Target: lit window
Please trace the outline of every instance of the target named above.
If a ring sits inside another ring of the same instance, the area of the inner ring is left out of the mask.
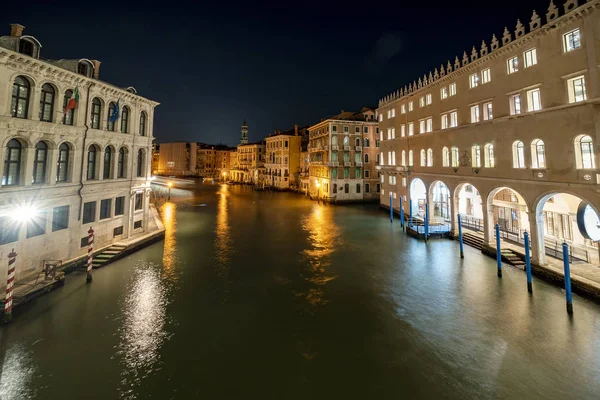
[[[408,136],[413,136],[414,134],[414,123],[410,122],[408,125]]]
[[[537,64],[537,59],[536,50],[535,48],[524,52],[524,67],[527,68],[536,64]]]
[[[577,49],[581,47],[581,39],[579,29],[576,29],[563,35],[564,52],[568,52]]]
[[[481,157],[480,150],[481,150],[479,145],[476,145],[472,146],[472,167],[475,168],[480,168],[481,166]]]
[[[383,114],[379,114],[378,116],[379,122],[382,122],[383,120]],[[334,125],[334,130],[335,132],[336,128]]]
[[[484,148],[485,154],[485,167],[488,168],[493,168],[495,164],[494,153],[494,148],[493,144],[489,143],[487,144],[486,144]]]
[[[456,127],[458,126],[457,117],[457,111],[454,111],[450,113],[450,127]]]
[[[493,113],[492,106],[492,102],[487,102],[482,105],[483,109],[483,120],[489,120],[493,119]]]
[[[425,133],[426,131],[426,121],[424,119],[419,121],[419,133]]]
[[[426,95],[426,104],[429,105],[432,103],[432,96],[430,93]]]
[[[425,97],[420,97],[419,102],[419,106],[422,107],[425,105]]]
[[[413,150],[409,150],[408,161],[408,166],[413,166]]]
[[[406,153],[403,149],[401,156],[401,164],[402,166],[406,166]]]
[[[396,115],[395,112],[395,108],[394,107],[391,111],[391,116],[393,119]]]
[[[518,57],[514,57],[507,60],[507,70],[508,74],[510,74],[518,71],[519,70],[518,61]]]
[[[442,99],[446,99],[448,96],[448,88],[446,87],[444,87],[440,89],[440,98]]]
[[[424,149],[421,149],[420,154],[420,165],[421,167],[425,167],[426,165],[426,153]]]
[[[458,147],[454,146],[455,147],[452,147],[451,157],[452,167],[459,167],[459,151]]]
[[[451,83],[449,86],[449,96],[453,96],[457,94],[456,83]]]
[[[472,88],[477,87],[479,82],[479,77],[477,73],[470,75],[469,80],[469,84],[471,89]]]
[[[471,123],[476,123],[480,121],[479,106],[477,105],[473,106],[471,106]]]
[[[430,147],[427,151],[427,167],[432,167],[433,165],[433,152],[431,148]]]
[[[387,110],[387,118],[390,119],[391,117],[391,110]]]
[[[537,139],[532,141],[531,145],[532,163],[532,168],[546,168],[545,161],[545,146],[542,140]]]
[[[488,68],[481,71],[481,77],[482,85],[491,81],[491,72],[490,68]]]
[[[523,142],[519,141],[515,141],[512,146],[513,150],[513,168],[525,168],[524,150],[524,146]]]
[[[408,104],[408,109],[409,113],[411,111],[413,111],[413,103],[411,100]]]
[[[402,104],[401,107],[401,114],[405,114],[406,112],[406,108],[405,104]]]
[[[401,137],[405,137],[406,135],[406,131],[404,123],[402,126],[401,124]]]
[[[387,138],[389,141],[392,137],[391,136],[391,128],[388,128],[387,131]]]
[[[433,128],[432,127],[433,121],[432,117],[430,117],[426,119],[426,132],[432,132]]]
[[[521,112],[521,108],[520,95],[518,94],[514,94],[516,95],[512,95],[509,97],[510,107],[510,114],[513,115],[520,114]]]
[[[586,93],[585,80],[584,76],[578,76],[567,81],[568,89],[569,103],[573,103],[583,101],[587,99]]]
[[[402,180],[402,186],[406,187],[407,183],[407,181],[406,177],[403,177]]]
[[[442,115],[441,116],[441,129],[447,129],[449,125],[448,124],[449,120],[448,118],[448,114],[444,114]]]
[[[575,143],[576,165],[578,169],[595,169],[595,157],[593,147],[593,142],[591,137],[587,135],[581,135],[575,138]]]
[[[446,147],[444,147],[442,151],[442,161],[443,167],[449,167],[450,165],[450,152],[448,148]]]
[[[542,106],[541,105],[541,101],[540,90],[538,89],[534,89],[527,92],[528,107],[528,111],[536,111],[541,110]]]

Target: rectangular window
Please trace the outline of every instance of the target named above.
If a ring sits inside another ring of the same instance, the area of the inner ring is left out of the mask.
[[[577,49],[581,47],[581,41],[579,29],[576,29],[563,35],[563,39],[564,51],[567,52]]]
[[[112,199],[103,199],[102,201],[101,199],[100,210],[100,220],[110,218],[111,216],[112,203]]]
[[[414,132],[414,123],[412,122],[411,121],[408,125],[408,136],[413,136]]]
[[[449,86],[449,96],[453,96],[457,94],[457,92],[456,83],[451,83]]]
[[[125,198],[126,197],[123,196],[115,198],[115,216],[124,214],[124,210]]]
[[[401,137],[405,137],[406,133],[405,125],[403,125],[405,124],[401,125]]]
[[[357,184],[356,185],[356,193],[361,193],[361,184],[359,183]]]
[[[363,133],[366,134],[368,134],[368,128],[366,125],[363,129]]]
[[[406,112],[406,108],[405,104],[402,104],[401,107],[401,114],[405,114]]]
[[[419,101],[419,105],[420,107],[424,107],[425,103],[425,97],[420,97]]]
[[[479,106],[477,105],[473,106],[471,106],[471,123],[476,123],[480,121]]]
[[[487,103],[483,103],[483,120],[489,120],[493,119],[493,115],[492,102],[485,102]]]
[[[413,103],[411,100],[408,104],[408,109],[409,113],[411,111],[413,111]]]
[[[396,115],[395,112],[395,108],[394,107],[391,111],[391,116],[393,119]]]
[[[537,64],[537,60],[536,49],[534,48],[524,52],[524,67],[527,68]]]
[[[139,220],[134,222],[134,229],[137,229],[142,228],[142,220]]]
[[[27,221],[27,238],[38,236],[44,234],[46,229],[46,220],[47,216],[46,212],[38,212],[34,217]]]
[[[477,73],[470,75],[469,80],[469,84],[471,89],[472,88],[477,87],[479,83],[479,77]]]
[[[429,105],[432,103],[432,97],[431,93],[427,94],[426,95],[426,104]]]
[[[367,169],[365,169],[364,172],[364,176],[365,178],[369,178],[370,176],[370,171]]]
[[[450,113],[450,127],[456,127],[458,126],[457,117],[457,111],[454,111]]]
[[[541,105],[541,99],[540,90],[538,89],[528,90],[527,95],[528,107],[528,111],[536,111],[541,110],[542,106]]]
[[[370,185],[369,183],[365,183],[365,193],[370,193]]]
[[[391,128],[391,135],[392,139],[395,139],[396,135],[395,137],[395,128]]]
[[[0,245],[8,244],[9,243],[16,242],[19,238],[20,224],[15,223],[11,217],[0,217]]]
[[[448,88],[446,87],[444,87],[440,89],[440,98],[442,99],[446,99],[448,96]]]
[[[69,206],[61,206],[53,208],[52,231],[53,232],[69,228],[68,227],[69,211]]]
[[[586,93],[585,80],[584,76],[578,76],[567,81],[568,89],[569,103],[573,103],[583,101],[587,99]]]
[[[391,117],[391,110],[387,110],[387,118],[390,119]]]
[[[448,115],[449,114],[444,114],[442,115],[441,116],[441,129],[446,129],[449,127],[448,120],[449,122]]]
[[[391,128],[388,128],[387,131],[387,139],[390,140],[391,138]]]
[[[491,81],[491,72],[490,68],[488,68],[481,71],[481,77],[482,85]]]
[[[518,57],[515,56],[507,60],[507,73],[510,74],[511,74],[518,71],[519,70],[518,61]]]
[[[419,133],[425,133],[426,131],[426,121],[424,119],[419,121]]]
[[[123,234],[123,226],[119,226],[119,227],[114,228],[113,232],[113,236],[115,237]]]
[[[96,203],[95,201],[93,202],[88,202],[84,203],[83,212],[83,224],[85,224],[90,223],[95,221],[96,213]]]
[[[426,132],[432,132],[433,128],[432,127],[433,120],[432,117],[428,117],[426,121]]]
[[[383,120],[383,114],[379,114],[378,117],[379,122],[382,122]],[[336,130],[337,129],[332,130],[335,132]]]
[[[135,211],[140,210],[142,210],[143,206],[143,193],[136,193],[135,196],[135,204],[134,209]]]
[[[512,115],[516,115],[521,113],[521,108],[520,95],[516,94],[509,97],[510,107],[510,114]]]

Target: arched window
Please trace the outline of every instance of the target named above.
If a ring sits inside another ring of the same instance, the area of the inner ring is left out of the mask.
[[[361,146],[361,143],[360,138],[356,138],[355,141],[355,146]]]
[[[124,147],[119,149],[118,159],[117,174],[117,178],[124,178],[126,177],[125,173],[126,169],[125,170],[126,164],[126,159],[127,153]]]
[[[402,166],[406,166],[406,153],[404,149],[401,154],[401,164]]]
[[[21,161],[22,153],[22,145],[17,139],[12,139],[8,142],[5,154],[4,167],[2,181],[2,186],[20,185],[20,180]]]
[[[15,80],[13,84],[12,92],[11,111],[11,115],[14,117],[26,119],[28,116],[28,111],[31,88],[29,80],[19,75]]]
[[[98,98],[94,98],[92,101],[91,120],[91,124],[93,129],[100,129],[101,127],[101,118],[102,104],[100,100]]]
[[[448,148],[447,147],[443,147],[442,153],[443,155],[443,167],[449,167],[450,165],[450,152]]]
[[[537,140],[532,141],[531,146],[532,164],[532,168],[546,168],[545,157],[545,146],[543,141],[539,139],[535,139]]]
[[[97,179],[96,166],[97,168],[97,153],[98,153],[97,149],[95,145],[91,145],[88,150],[87,174],[87,180],[93,180]]]
[[[376,153],[376,165],[380,165],[380,153]]]
[[[512,146],[513,156],[513,168],[525,168],[524,149],[524,145],[522,141],[515,141]]]
[[[126,105],[122,108],[121,115],[121,132],[123,133],[127,133],[128,131],[128,125],[129,109]]]
[[[42,141],[41,141],[36,144],[34,156],[33,184],[40,184],[45,183],[46,179],[46,169],[47,163],[48,147],[46,143]]]
[[[432,167],[433,165],[433,152],[431,148],[430,147],[427,151],[427,167]]]
[[[91,63],[87,61],[80,61],[78,64],[78,73],[87,77],[92,77],[93,69],[93,67]]]
[[[74,113],[75,109],[73,108],[64,113],[63,118],[63,124],[66,125],[73,125],[74,115]],[[67,107],[69,101],[73,96],[73,91],[68,89],[65,93],[63,104],[63,109],[64,111]]]
[[[458,147],[454,146],[453,146],[451,150],[451,157],[452,167],[457,168],[459,167],[459,151]]]
[[[26,39],[21,39],[19,42],[19,53],[27,55],[33,57],[34,55],[34,44],[30,41]]]
[[[111,117],[115,109],[116,105],[114,102],[110,102],[109,104],[107,118],[107,130],[110,131],[115,131],[115,121],[111,121]]]
[[[370,154],[366,153],[364,155],[364,163],[369,163],[369,155]]]
[[[485,159],[485,167],[488,168],[493,168],[495,165],[494,149],[494,145],[490,143],[489,143],[484,146]]]
[[[332,189],[332,191],[334,194],[337,193],[337,184],[333,184]]]
[[[68,179],[68,171],[69,165],[70,149],[68,144],[64,143],[59,146],[57,165],[57,173],[56,178],[57,182],[66,182]]]
[[[595,156],[593,146],[593,141],[591,137],[587,135],[581,135],[575,138],[575,145],[576,165],[578,169],[595,169]]]
[[[396,165],[396,154],[394,150],[392,153],[392,165]]]
[[[345,146],[349,146],[349,136],[344,136],[343,141],[343,145]]]
[[[137,177],[143,177],[144,175],[144,153],[142,149],[140,149],[138,150],[137,159]]]
[[[144,136],[146,136],[146,124],[147,116],[145,111],[142,111],[140,115],[140,120],[139,135]]]
[[[332,136],[331,143],[333,146],[337,146],[338,144],[338,140],[337,136],[333,135],[335,136]]]
[[[413,151],[411,150],[409,150],[408,161],[408,166],[413,166]]]
[[[103,174],[103,179],[110,179],[111,177],[112,163],[113,158],[112,157],[112,150],[110,146],[105,147],[104,157]]]
[[[392,157],[391,152],[388,151],[388,165],[392,165]]]
[[[337,179],[337,173],[338,173],[337,169],[333,168],[335,169],[332,169],[331,175],[331,179]]]
[[[363,146],[366,147],[370,147],[370,142],[368,138],[364,138],[363,142]]]
[[[345,193],[349,193],[349,185],[347,182],[344,186],[344,191]]]
[[[479,145],[475,145],[473,146],[472,147],[472,156],[471,154],[472,162],[472,167],[475,168],[480,168],[481,166],[481,150]]]
[[[40,101],[40,105],[39,120],[47,122],[52,122],[53,116],[54,107],[55,91],[51,85],[46,83],[42,87]]]
[[[424,149],[421,149],[420,154],[420,165],[421,167],[425,167],[426,165],[426,153]]]

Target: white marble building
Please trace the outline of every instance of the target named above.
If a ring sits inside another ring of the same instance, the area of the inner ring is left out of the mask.
[[[47,260],[69,260],[88,253],[84,239],[90,226],[96,231],[95,247],[100,248],[117,241],[147,232],[153,227],[149,220],[149,206],[154,110],[158,103],[139,96],[133,87],[120,88],[99,80],[99,61],[85,59],[52,61],[40,59],[41,44],[35,37],[23,35],[23,26],[12,24],[10,36],[0,37],[0,165],[2,173],[0,192],[0,277],[6,276],[7,254],[14,248],[18,254],[17,261],[16,282],[38,274]],[[77,88],[80,99],[76,108],[64,114],[65,105]],[[117,100],[120,105],[119,119],[114,122],[109,122],[109,116]],[[6,280],[0,278],[0,287],[4,287]]]

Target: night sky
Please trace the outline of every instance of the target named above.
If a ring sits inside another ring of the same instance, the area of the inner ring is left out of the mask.
[[[533,8],[544,18],[550,0],[524,0],[417,2],[349,2],[343,3],[295,2],[289,7],[286,1],[271,3],[248,2],[237,4],[220,1],[187,7],[185,2],[170,1],[154,6],[149,1],[137,4],[122,2],[62,2],[28,1],[25,7],[21,1],[5,2],[0,19],[0,34],[9,34],[9,23],[20,23],[26,27],[24,34],[35,36],[42,44],[42,57],[50,59],[69,58],[88,58],[101,60],[100,79],[119,86],[135,86],[139,94],[162,103],[156,108],[154,132],[158,142],[184,140],[235,145],[239,142],[241,122],[248,120],[250,141],[262,139],[275,129],[292,129],[294,124],[307,125],[343,110],[357,110],[364,105],[376,107],[379,98],[443,64],[475,46],[479,49],[482,38],[489,44],[493,32],[500,40],[505,24],[513,32],[518,17],[528,27]],[[563,0],[554,3],[562,9]]]

